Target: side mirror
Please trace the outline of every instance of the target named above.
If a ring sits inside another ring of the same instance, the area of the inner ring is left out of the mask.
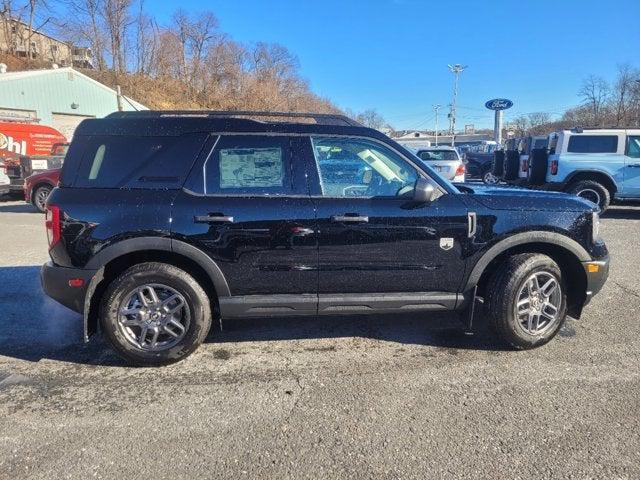
[[[418,203],[430,203],[436,199],[438,193],[436,188],[431,181],[424,178],[418,178],[415,185],[413,197],[413,200]]]

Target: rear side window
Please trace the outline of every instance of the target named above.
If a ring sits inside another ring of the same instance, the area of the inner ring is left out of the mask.
[[[569,142],[567,151],[570,153],[616,153],[618,144],[618,136],[612,135],[574,135],[569,138]]]
[[[285,195],[293,193],[291,169],[291,152],[288,138],[276,136],[229,135],[221,136],[205,162],[203,169],[204,189],[204,194]]]
[[[87,142],[75,183],[75,187],[112,188],[180,188],[193,163],[201,150],[208,134],[196,133],[176,137],[170,136],[163,137],[107,136],[92,137]]]

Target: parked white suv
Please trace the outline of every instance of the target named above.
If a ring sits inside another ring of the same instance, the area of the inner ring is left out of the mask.
[[[448,146],[433,146],[417,150],[416,155],[426,164],[436,171],[443,177],[453,182],[464,182],[465,178],[466,168],[458,152],[454,147]]]

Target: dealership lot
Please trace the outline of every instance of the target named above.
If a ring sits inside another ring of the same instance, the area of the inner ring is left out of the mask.
[[[503,351],[485,331],[469,338],[451,329],[456,320],[451,315],[359,318],[293,319],[235,322],[214,333],[198,352],[184,362],[162,369],[128,369],[99,338],[85,346],[81,341],[81,317],[45,297],[39,288],[39,267],[47,258],[43,218],[31,205],[4,201],[0,209],[0,478],[88,477],[121,479],[143,471],[151,478],[189,478],[194,476],[350,478],[507,477],[640,478],[640,370],[640,256],[636,253],[640,231],[640,206],[614,206],[603,218],[602,233],[612,254],[611,277],[579,322],[570,319],[558,338],[539,350],[524,352]]]

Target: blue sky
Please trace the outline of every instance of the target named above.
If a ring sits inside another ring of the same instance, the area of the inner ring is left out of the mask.
[[[506,112],[506,120],[523,113],[545,111],[556,115],[580,102],[577,92],[583,79],[591,73],[614,79],[616,64],[628,62],[640,68],[640,0],[544,0],[525,2],[498,0],[493,1],[345,0],[213,0],[205,3],[194,0],[181,0],[180,6],[189,12],[208,8],[218,16],[221,29],[240,42],[275,41],[289,48],[300,60],[302,75],[309,81],[314,92],[327,97],[341,107],[359,111],[375,107],[395,128],[433,128],[432,103],[447,105],[451,102],[452,76],[446,67],[450,62],[469,65],[461,77],[457,126],[472,122],[478,127],[492,126],[492,113],[482,107],[485,101],[496,96],[513,99],[514,107]],[[167,20],[179,3],[163,0],[146,0],[147,9],[161,20]],[[440,112],[440,125],[445,122],[444,107]]]

